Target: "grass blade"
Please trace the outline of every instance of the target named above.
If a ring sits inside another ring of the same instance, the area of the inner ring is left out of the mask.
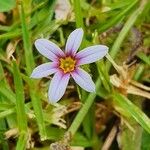
[[[114,18],[113,17],[110,21],[106,22],[107,23],[103,25],[99,28],[98,29],[99,32],[104,32],[105,31],[119,22],[124,19],[127,13],[137,4],[138,0],[134,0],[136,1],[130,3],[130,5],[119,14]]]
[[[26,148],[27,134],[25,133],[21,133],[20,135],[17,143],[16,150],[25,150]]]
[[[27,70],[27,74],[29,75],[31,73],[34,66],[34,61],[33,56],[31,43],[30,36],[29,31],[28,33],[28,28],[26,24],[25,15],[24,11],[23,2],[21,2],[21,4],[17,7],[19,7],[20,15],[21,22],[22,28],[22,32],[23,42],[25,54],[25,59]]]
[[[110,54],[113,59],[114,59],[120,49],[120,47],[123,41],[131,28],[134,24],[139,15],[141,14],[145,7],[148,1],[141,1],[140,6],[134,11],[125,24],[123,28],[119,34],[111,49]],[[108,63],[106,64],[108,69],[109,70],[111,66],[110,62],[106,62]]]
[[[20,135],[19,133],[19,139],[17,143],[17,147],[16,150],[24,150],[26,146],[27,140],[27,119],[25,111],[25,107],[24,100],[25,100],[24,96],[24,92],[23,85],[19,69],[15,61],[13,63],[13,68],[14,82],[16,94],[16,105],[17,119],[19,131]]]
[[[78,113],[73,122],[68,130],[68,132],[70,132],[72,136],[75,134],[82,122],[88,112],[92,105],[96,96],[96,94],[94,93],[93,93],[89,94],[89,95],[85,102],[83,106]],[[99,78],[96,83],[96,86],[97,90],[100,85],[101,83]]]
[[[74,9],[75,13],[76,25],[77,28],[82,27],[83,28],[84,27],[83,20],[83,16],[81,10],[80,0],[74,0]]]
[[[25,60],[27,69],[27,73],[30,77],[30,75],[34,66],[34,61],[32,52],[32,48],[31,44],[30,35],[28,31],[28,29],[26,23],[24,9],[23,5],[23,1],[22,1],[19,7],[20,13],[21,22],[22,26],[22,31],[23,41],[25,53]],[[35,90],[36,88],[35,82],[31,81],[30,84],[30,94],[33,107],[36,117],[38,126],[39,128],[39,130],[41,137],[42,140],[46,139],[46,132],[43,116],[42,107],[41,102],[37,95],[37,91]]]
[[[137,121],[149,134],[150,132],[150,120],[140,109],[127,98],[123,95],[116,93],[113,95],[114,101],[115,103],[124,110],[126,111],[128,115],[129,115]]]
[[[16,96],[16,107],[17,115],[18,125],[20,132],[27,132],[27,119],[25,111],[25,107],[24,100],[25,102],[24,93],[23,85],[19,69],[15,61],[13,63],[13,71],[14,81]]]

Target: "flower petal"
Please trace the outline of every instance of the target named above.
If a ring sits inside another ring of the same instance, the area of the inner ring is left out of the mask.
[[[78,61],[77,65],[80,65],[92,63],[102,58],[106,55],[108,51],[108,47],[104,45],[94,45],[96,46],[91,46],[84,49],[76,54],[76,59],[78,59]]]
[[[45,63],[35,68],[32,73],[30,77],[33,78],[40,78],[45,77],[54,73],[57,72],[58,68],[57,70],[57,63],[51,62],[53,63],[49,62],[51,63]]]
[[[76,83],[82,88],[89,92],[95,92],[95,86],[94,82],[93,82],[91,77],[87,72],[80,68],[77,68],[76,71],[72,72],[71,74]]]
[[[50,85],[48,93],[49,101],[51,103],[55,103],[59,101],[64,94],[69,81],[70,75],[71,74],[64,74],[60,72],[57,72],[52,79]]]
[[[57,60],[57,58],[61,56],[61,57],[64,56],[64,53],[57,45],[50,41],[46,39],[37,39],[35,42],[35,46],[40,53],[47,58],[53,61]]]
[[[66,45],[65,50],[66,54],[73,55],[75,54],[79,47],[82,41],[83,36],[83,32],[82,28],[80,28],[75,30],[69,35]]]

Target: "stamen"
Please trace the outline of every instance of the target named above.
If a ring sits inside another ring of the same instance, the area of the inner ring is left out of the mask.
[[[60,69],[62,69],[64,73],[67,73],[73,71],[75,68],[76,60],[75,60],[69,56],[70,57],[60,58],[60,66],[59,64]]]

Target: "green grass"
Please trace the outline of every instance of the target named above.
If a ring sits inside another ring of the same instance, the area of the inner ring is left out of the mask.
[[[8,0],[6,1],[0,1],[0,149],[8,150],[11,149],[23,150],[27,149],[44,150],[48,150],[52,143],[68,146],[79,146],[85,149],[96,150],[102,149],[106,146],[113,150],[118,149],[129,150],[149,150],[150,121],[149,116],[150,116],[149,97],[145,96],[141,97],[136,95],[129,94],[127,90],[131,84],[131,79],[148,87],[150,82],[150,61],[149,53],[150,37],[149,22],[150,2],[147,0],[130,0],[122,1],[116,0],[112,1],[106,0],[99,1],[75,0],[70,1],[69,12],[65,19],[59,20],[55,17],[55,11],[64,5],[59,6],[56,0],[26,0],[22,1]],[[84,37],[79,50],[91,45],[103,44],[109,46],[109,53],[114,62],[124,68],[125,74],[120,75],[106,57],[98,62],[88,65],[82,66],[91,76],[96,85],[96,93],[88,93],[78,87],[72,79],[63,97],[56,105],[52,105],[48,102],[47,93],[52,76],[36,80],[29,77],[34,68],[41,64],[49,61],[38,53],[34,45],[34,41],[39,38],[46,38],[57,44],[63,50],[68,36],[75,28],[83,28],[84,32]],[[114,86],[110,80],[115,73],[121,82],[118,87]],[[148,88],[145,90],[137,86],[143,93],[149,92]],[[118,127],[117,133],[112,133],[114,127]],[[128,59],[131,59],[130,64],[126,64]],[[12,55],[9,59],[8,56],[12,51]],[[63,14],[63,7],[60,14]],[[13,49],[7,46],[12,45]],[[15,41],[18,45],[14,45]],[[108,134],[116,134],[111,136]]]

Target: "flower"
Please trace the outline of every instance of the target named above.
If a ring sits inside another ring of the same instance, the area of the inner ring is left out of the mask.
[[[89,92],[95,92],[95,85],[90,76],[87,72],[80,68],[81,65],[92,63],[102,58],[106,55],[108,51],[108,47],[103,45],[97,45],[88,47],[83,49],[82,51],[78,52],[77,51],[82,41],[83,35],[83,29],[79,28],[75,30],[69,35],[67,42],[66,41],[65,51],[62,51],[57,45],[50,41],[46,39],[37,39],[35,42],[35,46],[40,53],[44,56],[52,61],[52,62],[45,63],[39,66],[34,69],[31,75],[31,78],[40,78],[45,77],[49,75],[54,74],[54,76],[51,81],[48,92],[49,103],[55,103],[59,101],[64,94],[70,78],[71,76],[79,86],[85,90]]]

